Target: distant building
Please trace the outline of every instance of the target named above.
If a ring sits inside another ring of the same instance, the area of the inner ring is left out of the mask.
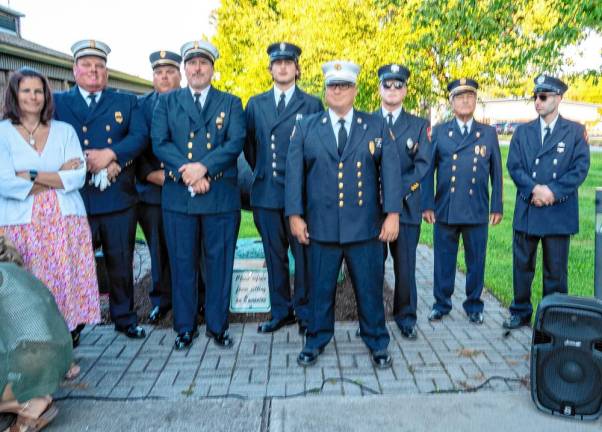
[[[522,98],[520,99],[496,99],[479,101],[475,113],[476,118],[489,124],[509,122],[516,122],[520,123],[527,122],[535,118],[537,114],[534,108],[534,103],[532,99]],[[602,120],[602,104],[598,104],[578,102],[563,100],[560,105],[559,111],[562,116],[566,118],[583,124],[592,125]]]
[[[24,15],[7,7],[0,5],[0,99],[3,98],[7,82],[11,72],[24,66],[32,67],[38,70],[48,77],[51,87],[56,90],[68,89],[75,84],[72,70],[73,62],[73,56],[53,50],[22,38],[20,20]],[[152,83],[145,79],[109,68],[109,87],[142,95],[152,89]]]

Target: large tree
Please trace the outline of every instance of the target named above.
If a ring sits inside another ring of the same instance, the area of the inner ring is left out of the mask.
[[[455,77],[466,76],[474,77],[484,86],[501,89],[509,94],[525,94],[525,76],[532,76],[543,71],[559,72],[563,65],[562,49],[583,39],[587,29],[601,29],[602,1],[548,0],[333,0],[326,2],[307,0],[222,0],[220,8],[216,11],[217,33],[214,40],[222,55],[218,67],[220,79],[217,85],[241,96],[245,100],[270,86],[266,48],[269,43],[285,40],[302,46],[302,87],[319,96],[323,91],[321,63],[336,58],[349,59],[362,65],[357,103],[361,109],[375,109],[378,105],[376,69],[382,64],[396,62],[406,65],[412,72],[406,107],[420,111],[446,96],[446,83]]]

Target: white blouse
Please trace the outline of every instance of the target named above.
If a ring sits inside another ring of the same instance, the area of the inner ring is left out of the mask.
[[[55,189],[62,216],[73,215],[86,216],[85,208],[79,190],[84,184],[86,175],[85,161],[79,140],[73,127],[67,123],[51,119],[47,142],[41,154],[26,142],[9,120],[2,120],[0,124],[0,225],[11,225],[26,224],[31,222],[34,195],[28,195],[33,186],[32,182],[17,176],[15,172],[34,170],[41,172],[57,172],[62,181],[64,189]],[[79,169],[58,171],[65,161],[79,157],[83,162]]]

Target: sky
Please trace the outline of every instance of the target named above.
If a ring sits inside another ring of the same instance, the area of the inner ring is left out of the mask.
[[[179,53],[181,45],[186,42],[215,34],[215,28],[210,25],[210,13],[219,6],[219,0],[149,0],[143,1],[121,0],[0,0],[0,4],[25,14],[21,21],[21,33],[23,38],[55,50],[71,54],[70,48],[73,43],[82,39],[96,39],[107,43],[111,49],[107,64],[109,68],[118,70],[147,79],[152,79],[152,72],[148,57],[151,52],[161,50],[170,50]]]
[[[164,49],[179,52],[182,44],[188,41],[212,36],[216,30],[210,23],[210,13],[219,6],[219,0],[148,0],[144,1],[120,0],[0,0],[0,4],[7,6],[27,15],[21,19],[22,35],[25,39],[68,54],[73,43],[82,39],[98,39],[108,44],[112,50],[108,62],[109,68],[115,69],[152,80],[152,73],[148,59],[150,52]],[[566,50],[567,56],[571,58],[573,65],[567,66],[566,72],[577,72],[584,69],[602,68],[602,36],[593,34],[580,47],[571,47]]]

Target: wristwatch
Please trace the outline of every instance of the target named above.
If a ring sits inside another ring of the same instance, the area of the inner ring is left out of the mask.
[[[38,175],[38,171],[36,170],[31,170],[29,171],[30,181],[34,183]]]

